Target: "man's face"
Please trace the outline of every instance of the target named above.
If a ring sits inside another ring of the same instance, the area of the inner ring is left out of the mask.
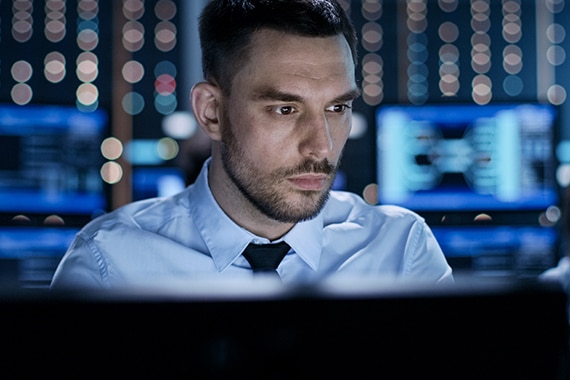
[[[261,30],[254,35],[249,60],[236,76],[232,85],[231,95],[224,99],[222,107],[222,161],[227,175],[240,191],[256,208],[267,216],[280,222],[293,223],[314,217],[325,204],[332,185],[341,154],[351,128],[351,112],[352,100],[358,95],[354,75],[354,67],[349,46],[342,36],[323,38],[311,38],[294,36],[269,30]]]

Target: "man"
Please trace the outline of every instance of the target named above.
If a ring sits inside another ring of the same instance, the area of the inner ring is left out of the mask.
[[[312,283],[327,279],[347,276],[418,280],[432,282],[453,282],[452,273],[439,246],[422,218],[408,210],[390,206],[370,206],[355,194],[330,190],[351,126],[351,106],[359,92],[355,79],[356,41],[354,29],[341,7],[333,0],[214,0],[207,5],[199,21],[205,81],[194,86],[190,97],[196,120],[212,141],[212,152],[196,181],[180,194],[164,199],[151,199],[133,203],[94,220],[81,231],[61,262],[54,276],[52,287],[100,287],[105,288],[176,285],[196,280],[253,279],[257,263],[243,252],[249,244],[287,243],[283,253],[275,261],[276,270],[283,284]],[[262,258],[271,257],[264,251]]]

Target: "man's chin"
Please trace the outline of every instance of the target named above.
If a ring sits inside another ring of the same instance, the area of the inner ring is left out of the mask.
[[[315,218],[319,213],[320,212],[312,212],[314,213],[292,214],[277,214],[270,216],[273,219],[281,223],[288,223],[295,224],[301,222],[307,221]]]
[[[329,190],[325,193],[313,191],[300,191],[301,195],[295,204],[290,203],[280,208],[280,210],[272,210],[274,211],[270,217],[280,222],[289,223],[296,223],[313,219],[320,213],[329,197]]]

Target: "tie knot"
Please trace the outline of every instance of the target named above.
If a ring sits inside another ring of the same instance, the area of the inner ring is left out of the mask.
[[[283,241],[275,244],[256,244],[250,243],[243,252],[243,255],[250,264],[254,272],[269,271],[275,271],[282,260],[291,247]]]

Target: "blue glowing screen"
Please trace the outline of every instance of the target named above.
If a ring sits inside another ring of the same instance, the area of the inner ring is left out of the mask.
[[[449,103],[445,104],[411,106],[395,105],[380,107],[377,111],[377,163],[378,201],[383,204],[396,204],[420,211],[449,210],[505,210],[542,209],[558,202],[558,190],[555,178],[556,167],[553,146],[556,132],[557,108],[544,104],[499,104],[479,105]]]
[[[0,105],[0,208],[0,212],[19,213],[41,213],[90,214],[106,208],[106,194],[100,172],[103,159],[100,146],[107,129],[107,113],[101,110],[93,112],[83,112],[72,106],[48,105]]]

